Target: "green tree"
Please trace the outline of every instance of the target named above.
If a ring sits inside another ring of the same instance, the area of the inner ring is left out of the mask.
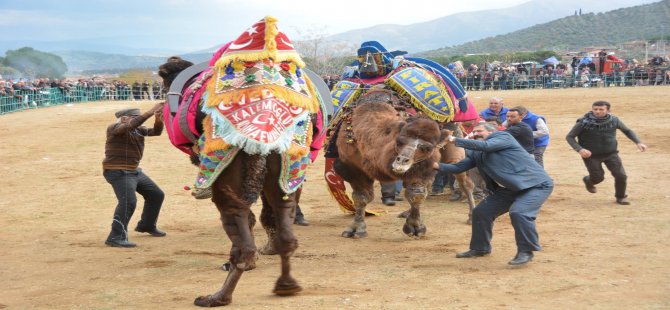
[[[30,47],[24,47],[17,50],[8,50],[5,57],[2,62],[3,65],[13,68],[24,74],[34,78],[42,78],[44,77],[61,79],[67,70],[67,67],[61,57],[54,54],[49,53],[36,50]]]
[[[1,74],[2,78],[9,79],[18,78],[21,74],[17,70],[13,68],[0,65],[0,76]]]

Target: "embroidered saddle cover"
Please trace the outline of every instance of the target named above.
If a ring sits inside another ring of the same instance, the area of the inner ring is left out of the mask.
[[[204,133],[199,140],[201,166],[195,187],[202,188],[209,187],[240,151],[250,154],[266,155],[274,151],[282,156],[282,166],[280,186],[285,193],[293,193],[302,184],[307,166],[311,163],[310,151],[321,148],[311,146],[314,133],[313,122],[323,125],[324,121],[316,116],[328,115],[322,99],[307,75],[302,72],[304,64],[286,36],[277,29],[275,18],[267,17],[251,27],[230,45],[217,60],[212,70],[212,78],[207,82],[205,91],[202,96],[202,110],[206,115],[203,124]]]

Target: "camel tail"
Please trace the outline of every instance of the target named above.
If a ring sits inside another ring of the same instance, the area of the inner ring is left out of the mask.
[[[247,156],[247,159],[243,161],[243,174],[244,178],[242,181],[243,200],[251,204],[256,202],[264,186],[266,170],[266,156],[256,154],[252,155],[248,154],[243,154]]]

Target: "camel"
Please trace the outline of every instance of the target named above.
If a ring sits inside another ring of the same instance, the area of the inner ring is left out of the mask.
[[[190,89],[202,88],[205,93],[199,107],[206,115],[203,122],[204,131],[192,150],[199,156],[201,167],[196,183],[200,188],[211,187],[212,199],[219,212],[223,228],[232,243],[229,260],[230,269],[221,288],[213,294],[196,297],[194,304],[203,307],[225,306],[232,302],[232,294],[243,273],[254,267],[258,252],[252,231],[256,221],[250,206],[260,198],[262,202],[260,221],[268,236],[268,244],[260,251],[266,254],[278,254],[281,259],[281,274],[275,283],[273,293],[282,296],[297,294],[303,289],[292,276],[290,259],[299,244],[292,230],[299,186],[305,178],[300,173],[306,166],[312,138],[311,119],[319,110],[320,102],[310,79],[302,71],[304,64],[286,36],[276,28],[276,19],[268,16],[252,26],[256,32],[245,32],[236,40],[221,48],[210,63],[211,68],[197,78]],[[172,58],[160,67],[159,72],[167,88],[186,64],[179,59]],[[250,45],[253,49],[245,50]]]
[[[364,217],[366,205],[374,199],[373,184],[374,180],[385,182],[402,180],[405,187],[405,197],[411,206],[402,231],[410,237],[423,237],[427,231],[420,214],[420,208],[427,195],[427,187],[432,183],[436,172],[431,166],[440,159],[439,147],[447,137],[447,130],[441,131],[437,122],[425,116],[411,117],[404,120],[388,102],[398,100],[394,92],[382,89],[370,91],[355,103],[349,123],[340,127],[336,140],[339,156],[333,166],[336,173],[351,185],[353,190],[352,197],[355,209],[354,221],[341,233],[344,238],[360,238],[368,236]]]
[[[281,166],[281,159],[278,153],[272,153],[267,156],[253,155],[240,152],[212,185],[212,199],[220,213],[223,226],[232,243],[229,262],[223,265],[231,269],[221,289],[214,294],[199,297],[193,302],[199,306],[207,307],[228,305],[232,300],[232,294],[243,272],[255,268],[256,255],[257,251],[252,230],[256,222],[256,218],[250,207],[260,196],[262,203],[260,221],[268,236],[268,243],[257,252],[264,254],[277,254],[281,256],[282,273],[277,281],[273,292],[278,295],[291,295],[303,290],[290,274],[290,257],[299,245],[292,231],[292,227],[297,193],[285,195],[279,187],[278,182]],[[190,63],[175,57],[159,68],[159,75],[163,78],[164,86],[169,89],[173,80]],[[191,160],[196,166],[199,160],[191,155]]]
[[[466,172],[454,174],[454,176],[459,185],[459,187],[466,195],[468,202],[469,208],[467,224],[472,224],[472,211],[475,206],[475,201],[473,196],[474,184],[472,180],[468,177]],[[441,157],[440,161],[444,163],[455,163],[460,161],[465,158],[465,150],[448,141],[446,143],[440,150]],[[446,124],[443,128],[449,130],[449,134],[458,137],[463,137],[463,130],[459,124],[451,122]]]

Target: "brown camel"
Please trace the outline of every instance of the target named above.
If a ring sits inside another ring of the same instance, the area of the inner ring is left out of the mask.
[[[298,241],[292,231],[296,205],[296,192],[287,195],[279,186],[280,175],[282,170],[282,155],[274,151],[267,155],[249,154],[241,150],[212,184],[212,199],[220,213],[224,230],[232,243],[230,254],[230,269],[222,287],[216,293],[195,298],[195,305],[205,307],[223,306],[231,303],[234,290],[244,271],[253,268],[257,259],[257,251],[252,230],[256,220],[250,206],[260,197],[262,201],[260,220],[269,237],[268,244],[264,248],[264,252],[281,256],[281,274],[275,284],[273,292],[278,295],[293,295],[303,289],[291,275],[290,258],[298,246]],[[173,58],[160,68],[159,73],[168,87],[178,72],[184,69],[184,65],[179,65],[182,60]]]
[[[466,172],[454,174],[454,176],[459,185],[459,187],[466,195],[468,201],[469,209],[467,224],[472,224],[472,211],[475,206],[475,201],[473,196],[474,184],[470,178],[468,177]],[[440,161],[444,163],[455,163],[460,161],[465,158],[465,150],[447,141],[444,147],[440,151],[441,157]],[[459,123],[452,123],[445,124],[444,128],[450,131],[450,133],[456,137],[463,137],[463,131]]]
[[[425,235],[426,229],[420,214],[420,207],[428,194],[426,188],[432,183],[436,172],[431,166],[440,159],[439,147],[447,137],[447,130],[441,131],[437,122],[426,117],[413,117],[403,120],[389,103],[395,95],[392,91],[378,90],[369,92],[357,101],[349,122],[340,127],[336,141],[339,157],[333,165],[337,174],[350,184],[353,190],[352,197],[355,209],[355,214],[352,224],[342,233],[342,237],[367,237],[367,230],[364,218],[366,205],[373,200],[373,183],[375,179],[384,182],[402,180],[405,187],[405,198],[412,205],[402,231],[410,237],[419,237]]]

